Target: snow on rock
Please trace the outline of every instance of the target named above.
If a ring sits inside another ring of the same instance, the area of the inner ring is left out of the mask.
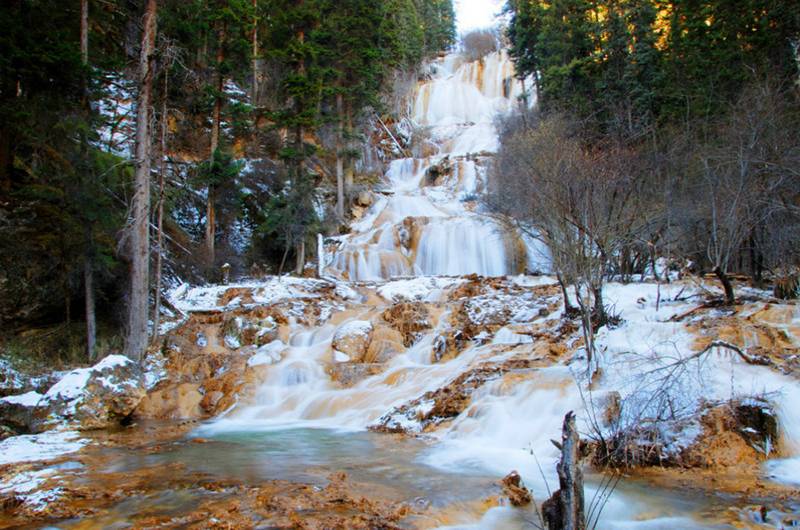
[[[40,391],[44,391],[48,386],[52,384],[52,378],[54,374],[48,374],[41,376],[29,376],[15,369],[10,362],[4,359],[0,359],[0,396],[7,396],[19,394],[33,390]]]
[[[145,389],[149,391],[155,388],[158,384],[160,382],[168,378],[169,374],[166,367],[167,361],[166,357],[159,351],[147,355],[144,362],[144,375],[143,373]]]
[[[280,340],[275,340],[258,348],[254,354],[247,360],[247,366],[250,367],[275,364],[281,360],[283,351],[286,349],[287,345]]]
[[[15,436],[0,442],[0,465],[22,462],[27,462],[51,459],[80,450],[88,441],[80,438],[76,431],[50,431],[43,434]]]
[[[358,320],[352,320],[339,327],[333,337],[332,346],[333,350],[338,353],[340,358],[347,357],[347,361],[336,361],[339,362],[346,362],[352,359],[357,361],[363,359],[366,353],[372,338],[373,328],[372,324],[368,321]]]
[[[12,396],[8,396],[4,398],[0,399],[0,403],[19,405],[27,407],[36,406],[43,396],[43,395],[35,391],[31,391],[24,394]]]
[[[68,373],[43,396],[38,404],[33,423],[34,430],[38,431],[45,430],[65,421],[76,423],[79,429],[94,429],[105,428],[115,424],[131,414],[145,394],[143,374],[138,365],[126,357],[119,355],[112,355],[107,357],[93,367],[77,369]]]
[[[300,299],[319,298],[318,291],[330,285],[327,281],[313,279],[297,278],[288,277],[270,277],[263,280],[253,280],[223,285],[214,285],[193,287],[183,284],[169,293],[169,297],[174,306],[184,312],[215,311],[258,305],[268,305],[291,299]],[[238,293],[238,295],[229,298],[229,293]]]
[[[350,362],[351,359],[349,355],[343,353],[337,350],[334,350],[334,362],[339,363],[345,363]]]
[[[462,283],[466,280],[457,278],[441,277],[417,277],[417,278],[389,281],[377,288],[378,294],[385,299],[395,302],[406,301],[436,301],[441,291]]]
[[[22,374],[13,368],[11,364],[6,360],[0,359],[0,394],[5,395],[15,394],[27,389],[29,385],[28,379]]]
[[[29,432],[31,422],[35,408],[43,396],[34,390],[24,394],[14,396],[10,396],[0,399],[0,423],[6,435],[11,434],[23,434]]]

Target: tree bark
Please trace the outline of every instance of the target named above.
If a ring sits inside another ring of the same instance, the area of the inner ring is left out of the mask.
[[[546,525],[549,530],[586,530],[586,526],[583,478],[580,462],[579,438],[576,426],[575,416],[573,412],[568,412],[564,419],[562,430],[562,439],[560,444],[555,444],[561,451],[561,458],[557,466],[560,489],[554,493],[552,497],[543,503],[542,510]]]
[[[86,351],[88,360],[94,360],[96,355],[96,321],[94,281],[93,242],[92,226],[87,221],[85,231],[84,276],[85,314],[86,328]],[[84,74],[83,83],[82,108],[88,121],[91,110],[89,100],[89,81],[88,77],[89,59],[88,37],[89,29],[89,9],[88,0],[81,0],[80,41],[80,49],[82,64],[86,70]],[[81,150],[83,159],[88,161],[88,140],[85,132],[81,132]]]
[[[299,276],[303,275],[305,264],[305,240],[301,239],[296,246],[296,259],[295,274]]]
[[[87,356],[89,360],[93,361],[96,357],[96,325],[95,296],[93,283],[93,260],[88,251],[86,254],[84,266],[85,308],[86,328]],[[91,231],[87,227],[87,237],[91,241]]]
[[[223,98],[223,84],[222,65],[224,61],[224,44],[226,36],[225,23],[219,23],[216,61],[215,84],[216,93],[212,117],[212,123],[210,147],[209,164],[213,165],[215,154],[219,147],[222,102]],[[215,185],[210,183],[207,192],[206,239],[208,266],[213,268],[215,261],[216,215],[215,208]]]
[[[566,285],[561,274],[556,273],[556,277],[558,282],[561,290],[564,302],[564,310],[565,316],[570,317],[574,316],[578,313],[578,309],[574,306],[572,304],[570,300]]]
[[[166,160],[166,141],[168,124],[167,119],[168,77],[168,73],[164,71],[164,84],[163,88],[164,92],[162,101],[160,135],[160,151],[159,184],[157,219],[157,234],[154,295],[153,322],[153,340],[155,341],[159,338],[161,295],[162,272],[163,262],[163,233],[164,203]]]
[[[82,62],[86,67],[88,64],[88,44],[89,22],[88,12],[89,12],[88,0],[81,0],[81,12],[80,35],[80,45]]]
[[[344,191],[345,197],[349,195],[354,183],[354,170],[352,160],[351,158],[345,169],[344,186]],[[346,107],[346,130],[349,136],[352,129],[352,110],[349,104]]]
[[[602,286],[600,287],[593,287],[592,292],[594,300],[593,315],[593,319],[594,329],[598,329],[608,323],[608,316],[605,309],[602,291]]]
[[[252,0],[253,14],[252,50],[252,74],[253,78],[252,83],[252,87],[251,102],[254,108],[258,106],[258,55],[259,51],[258,44],[258,0]]]
[[[735,295],[733,286],[726,272],[721,269],[718,265],[712,271],[717,277],[721,283],[723,287],[725,295],[725,302],[731,305],[735,303]]]
[[[157,27],[157,0],[147,0],[142,35],[138,77],[139,93],[137,101],[136,147],[134,187],[130,233],[131,270],[125,355],[136,361],[141,361],[147,345],[147,331],[149,267],[149,218],[150,196],[151,140],[149,125],[153,77],[153,56]]]

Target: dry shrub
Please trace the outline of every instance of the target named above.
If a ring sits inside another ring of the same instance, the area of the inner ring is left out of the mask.
[[[469,61],[475,61],[479,60],[493,52],[499,51],[501,44],[497,30],[493,29],[478,29],[469,32],[462,36],[462,47],[461,54]]]

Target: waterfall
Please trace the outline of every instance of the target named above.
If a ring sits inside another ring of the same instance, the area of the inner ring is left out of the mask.
[[[459,275],[475,273],[486,276],[499,276],[521,272],[529,265],[534,254],[522,236],[481,214],[476,199],[486,188],[487,164],[499,143],[494,121],[498,116],[513,110],[522,94],[522,84],[514,78],[514,67],[507,52],[493,52],[479,61],[466,62],[457,54],[451,54],[430,64],[431,78],[420,83],[413,97],[409,115],[426,141],[436,146],[437,154],[424,158],[405,158],[391,161],[383,177],[383,196],[377,199],[360,220],[352,224],[352,233],[339,239],[339,245],[331,262],[331,268],[352,280],[376,280],[409,275]]]

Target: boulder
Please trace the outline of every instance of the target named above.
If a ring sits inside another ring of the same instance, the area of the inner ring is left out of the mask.
[[[385,365],[381,364],[358,363],[348,362],[335,363],[331,368],[330,373],[332,379],[338,382],[343,386],[350,387],[356,384],[362,380],[373,375],[380,373],[384,370]]]
[[[17,370],[6,360],[0,358],[0,397],[18,395],[34,390],[38,392],[44,392],[57,381],[57,373],[46,374],[39,376],[31,376]]]
[[[8,361],[0,359],[0,396],[7,396],[21,393],[30,390],[31,386],[28,378],[18,371],[14,369]]]
[[[136,415],[143,418],[160,419],[195,419],[205,417],[201,404],[208,407],[217,405],[222,396],[215,395],[211,396],[204,403],[204,397],[200,390],[200,385],[195,383],[185,383],[174,385],[149,393],[141,402],[136,410]]]
[[[371,343],[373,334],[373,327],[371,323],[367,321],[355,320],[346,323],[337,330],[333,338],[332,345],[334,352],[339,352],[345,355],[350,360],[357,362],[363,360]]]
[[[370,207],[374,202],[374,197],[372,193],[368,191],[362,191],[357,195],[356,200],[356,205],[363,207]]]
[[[283,353],[287,348],[286,344],[279,340],[275,340],[257,348],[247,362],[247,366],[251,368],[257,366],[274,364],[280,361]]]
[[[30,432],[31,424],[36,407],[43,396],[34,390],[24,394],[12,396],[8,396],[0,399],[0,425],[6,428],[9,432],[17,434],[25,434]]]
[[[39,432],[64,422],[75,423],[78,429],[87,430],[107,428],[118,424],[130,416],[145,395],[143,374],[138,364],[126,357],[119,355],[110,355],[92,367],[73,370],[67,374],[48,390],[38,403],[33,421],[32,430]]]
[[[374,329],[367,351],[362,360],[366,363],[383,363],[387,362],[396,355],[405,351],[404,338],[400,332],[394,329],[384,326],[379,326]]]
[[[401,333],[403,338],[403,342],[406,347],[410,347],[421,336],[423,332],[429,330],[432,326],[429,312],[427,306],[421,302],[401,302],[393,305],[384,311],[382,315],[383,320],[393,328]]]

